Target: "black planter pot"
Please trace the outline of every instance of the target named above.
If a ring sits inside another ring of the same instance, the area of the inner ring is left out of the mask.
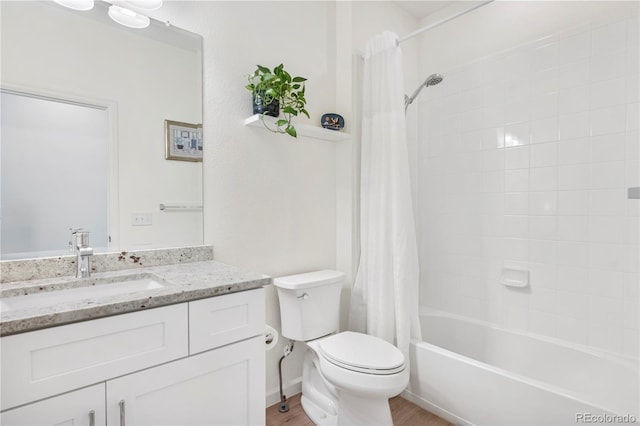
[[[273,100],[269,105],[263,105],[262,99],[259,95],[255,94],[253,96],[253,114],[263,114],[274,117],[279,117],[279,100]]]

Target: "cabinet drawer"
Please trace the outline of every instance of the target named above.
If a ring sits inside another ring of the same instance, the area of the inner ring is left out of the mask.
[[[197,353],[247,338],[263,334],[265,321],[264,288],[190,302],[189,303],[189,325],[190,335],[189,350],[190,354]]]
[[[2,410],[78,388],[185,356],[188,348],[187,327],[187,303],[72,324],[5,337],[1,338],[2,352],[1,366],[2,384],[1,406]]]

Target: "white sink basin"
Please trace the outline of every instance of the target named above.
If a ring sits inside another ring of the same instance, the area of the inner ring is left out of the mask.
[[[74,281],[68,283],[37,287],[40,291],[17,295],[3,295],[0,299],[0,311],[5,312],[18,310],[38,308],[95,299],[158,289],[165,287],[168,283],[153,274],[136,274],[107,278],[92,278]]]

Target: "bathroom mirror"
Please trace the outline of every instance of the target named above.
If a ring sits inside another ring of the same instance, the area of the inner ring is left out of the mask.
[[[202,41],[200,36],[155,20],[146,29],[130,29],[112,21],[107,14],[109,4],[98,0],[91,11],[74,11],[52,2],[1,1],[0,5],[2,114],[0,148],[2,190],[0,194],[1,231],[0,260],[68,254],[69,228],[87,228],[91,233],[91,244],[96,252],[172,247],[202,244],[202,162],[165,159],[165,120],[198,125],[202,122]]]

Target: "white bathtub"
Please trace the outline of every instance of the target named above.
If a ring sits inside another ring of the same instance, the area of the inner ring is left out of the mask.
[[[639,371],[637,363],[550,338],[498,328],[486,323],[439,312],[423,312],[421,316],[423,341],[414,341],[411,346],[411,379],[409,387],[403,394],[406,398],[456,424],[495,425],[572,425],[589,423],[610,424],[637,424],[639,417]]]

